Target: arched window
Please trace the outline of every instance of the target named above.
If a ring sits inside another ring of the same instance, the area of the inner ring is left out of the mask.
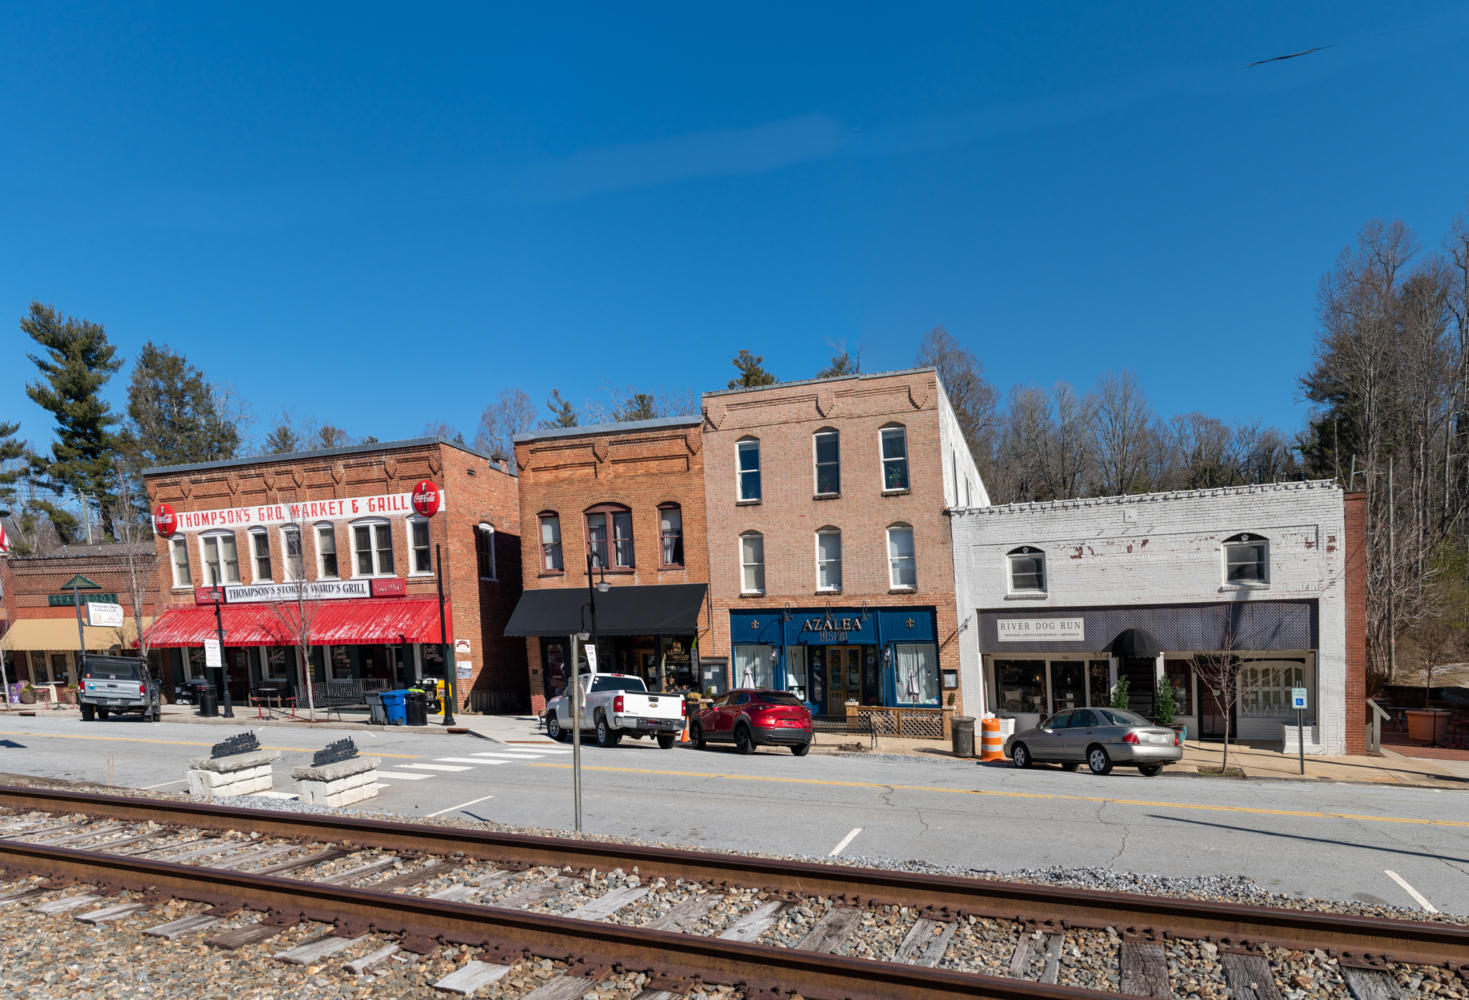
[[[541,573],[564,573],[561,532],[558,513],[551,511],[544,511],[539,514],[540,541],[541,549]]]
[[[684,564],[684,555],[681,508],[677,503],[669,502],[658,505],[660,549],[660,566],[667,568],[682,568]]]
[[[911,590],[916,589],[916,564],[913,529],[911,525],[900,523],[890,526],[887,530],[888,553],[891,589]]]
[[[740,535],[741,583],[741,593],[749,595],[763,594],[765,589],[763,537],[760,533],[751,531]]]
[[[354,522],[351,527],[356,576],[390,576],[395,574],[392,532],[390,522],[385,519],[373,519]]]
[[[210,586],[226,584],[236,584],[240,582],[238,558],[235,535],[233,531],[214,531],[201,533],[200,540],[203,557],[204,583]]]
[[[737,442],[737,500],[741,502],[758,502],[762,497],[761,478],[760,443],[757,438],[743,438]]]
[[[880,429],[881,487],[883,491],[903,491],[909,489],[909,476],[906,439],[906,428],[900,424],[891,424]]]
[[[1268,585],[1268,540],[1258,534],[1240,533],[1226,539],[1223,544],[1225,583],[1230,585],[1251,586]]]
[[[831,428],[825,428],[813,434],[814,471],[815,475],[815,495],[820,496],[835,496],[840,494],[840,459],[839,432]]]
[[[823,527],[816,532],[817,586],[818,591],[840,591],[842,587],[842,542],[841,531],[834,527]]]
[[[1046,592],[1045,566],[1044,553],[1035,547],[1023,546],[1012,550],[1007,554],[1010,594],[1042,594]]]
[[[635,560],[632,517],[629,508],[618,504],[601,504],[588,509],[586,513],[587,535],[587,551],[592,556],[594,565],[610,569],[635,569]]]

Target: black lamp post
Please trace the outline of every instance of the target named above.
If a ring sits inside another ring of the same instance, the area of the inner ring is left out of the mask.
[[[447,640],[444,601],[441,555],[440,544],[435,544],[436,569],[441,630],[441,655],[445,673],[445,698],[443,708],[443,725],[446,727],[454,725],[453,707],[455,702],[455,673],[456,665],[452,660]]]
[[[596,650],[598,638],[595,597],[597,592],[605,593],[609,591],[610,587],[605,578],[605,569],[602,565],[602,560],[593,553],[589,551],[586,557],[586,568],[590,610],[591,642],[592,649]],[[594,585],[593,574],[594,564],[600,576]],[[588,660],[594,659],[596,654]]]
[[[224,644],[224,632],[220,604],[221,591],[218,585],[216,567],[211,563],[210,569],[220,655],[221,666],[220,667],[223,702],[222,718],[234,718],[230,689],[227,655]]]

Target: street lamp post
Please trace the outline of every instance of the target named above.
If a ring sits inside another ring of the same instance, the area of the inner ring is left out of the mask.
[[[581,784],[581,722],[583,693],[579,670],[574,654],[572,660],[572,676],[569,688],[572,704],[573,770],[574,822],[575,831],[580,833],[582,829]],[[610,588],[602,570],[600,579],[594,583],[593,573],[594,563],[600,571],[600,562],[590,551],[586,558],[587,587],[589,599],[585,607],[590,611],[591,632],[577,632],[577,638],[584,642],[590,637],[589,665],[593,665],[596,659],[597,639],[596,610],[595,597],[597,592],[606,593]]]
[[[443,708],[443,726],[448,727],[454,725],[453,708],[456,696],[455,685],[455,676],[456,664],[452,661],[447,639],[440,544],[436,543],[435,548],[437,581],[441,631],[441,655],[445,673],[445,696]]]
[[[233,718],[232,704],[225,647],[220,604],[220,590],[217,580],[217,568],[211,563],[210,570],[218,639],[220,650],[220,671],[223,700],[222,717]]]

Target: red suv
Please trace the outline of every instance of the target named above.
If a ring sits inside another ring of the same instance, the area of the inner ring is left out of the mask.
[[[690,742],[697,749],[702,749],[706,743],[733,743],[740,753],[750,754],[761,744],[788,746],[795,756],[804,756],[809,752],[812,738],[811,716],[805,705],[791,693],[762,689],[737,689],[720,696],[710,707],[702,710],[689,721]]]

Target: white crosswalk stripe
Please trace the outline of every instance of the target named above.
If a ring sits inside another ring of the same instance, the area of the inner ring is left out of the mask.
[[[506,763],[509,761],[494,759],[482,759],[478,757],[444,757],[435,759],[436,761],[450,763],[460,763],[484,765],[497,765]]]
[[[547,744],[522,747],[516,746],[505,746],[497,748],[496,753],[504,753],[534,755],[552,754],[552,755],[572,753],[572,750],[564,747]]]
[[[425,780],[433,776],[430,774],[392,770],[380,770],[376,773],[379,778],[384,778],[402,780]]]
[[[461,772],[470,770],[471,768],[467,766],[427,763],[410,763],[403,766],[410,768],[438,772]]]

